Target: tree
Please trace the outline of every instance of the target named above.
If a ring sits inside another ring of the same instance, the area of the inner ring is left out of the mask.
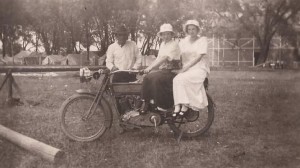
[[[7,53],[11,56],[15,53],[14,50],[14,45],[18,39],[19,37],[19,33],[21,29],[21,25],[25,24],[26,22],[26,13],[24,13],[21,9],[20,0],[1,0],[0,3],[0,39],[2,43],[3,47],[2,52],[3,56],[5,57]]]
[[[142,46],[141,51],[143,55],[148,55],[152,47],[156,48],[160,42],[156,35],[156,34],[159,30],[160,25],[164,23],[168,23],[172,24],[175,30],[179,30],[180,32],[181,27],[181,23],[182,19],[180,17],[182,13],[182,10],[180,10],[180,6],[183,2],[179,0],[171,0],[167,1],[161,0],[154,1],[150,0],[146,0],[144,1],[140,1],[139,4],[140,13],[137,28],[139,32],[143,34],[144,40]],[[177,28],[180,27],[179,29]]]
[[[206,34],[210,33],[212,25],[212,21],[214,18],[215,14],[205,11],[205,0],[167,0],[169,1],[161,0],[155,0],[157,1],[149,0],[139,1],[140,11],[138,30],[144,35],[144,39],[142,47],[142,54],[148,54],[150,50],[153,46],[158,46],[159,42],[156,34],[159,30],[159,26],[164,23],[169,23],[173,25],[175,31],[178,38],[181,38],[185,35],[182,29],[182,25],[188,20],[191,19],[195,19],[199,21],[203,30],[203,33]]]
[[[112,1],[104,0],[100,1],[94,0],[92,2],[91,11],[94,11],[92,15],[91,14],[92,19],[90,21],[93,39],[96,45],[101,52],[101,55],[105,53],[109,45],[113,42],[114,38],[112,32],[117,26],[124,24],[129,28],[130,34],[132,40],[136,41],[137,26],[138,18],[138,0],[110,0]]]
[[[82,13],[84,10],[84,3],[81,1],[63,1],[60,7],[63,9],[62,16],[61,20],[64,28],[64,46],[66,46],[66,50],[67,54],[72,53],[79,53],[80,51],[76,47],[76,42],[81,41],[83,31],[81,28],[81,26],[83,22],[83,18],[79,17]]]
[[[227,23],[231,22],[235,22],[240,25],[254,36],[255,36],[258,41],[260,48],[260,55],[258,63],[262,63],[267,60],[270,47],[270,43],[275,34],[278,33],[281,26],[286,25],[287,21],[294,17],[298,13],[300,9],[300,3],[296,0],[239,0],[221,1],[211,0],[210,3],[210,10],[214,11],[220,18],[225,19]]]
[[[26,26],[28,25],[25,25],[21,26],[21,27],[18,32],[18,35],[22,43],[20,45],[22,50],[27,50],[28,45],[30,44],[34,44],[34,40],[33,39],[34,33],[32,31],[32,27],[30,25]]]

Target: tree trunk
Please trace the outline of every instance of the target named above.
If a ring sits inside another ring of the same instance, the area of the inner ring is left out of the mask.
[[[47,55],[51,55],[52,54],[50,46],[47,35],[45,32],[41,32],[41,35],[45,50],[45,51]]]
[[[260,57],[259,55],[258,62],[256,63],[260,64],[265,63],[268,58],[270,47],[271,41],[275,33],[275,31],[273,32],[267,32],[269,31],[266,31],[270,29],[265,29],[265,34],[262,39],[263,40],[259,40],[260,50]],[[258,36],[257,38],[259,38]]]
[[[36,33],[36,37],[35,50],[37,54],[38,50],[38,48],[39,42],[38,44],[39,39],[38,35],[39,37],[38,33]]]
[[[57,47],[57,40],[58,42],[57,37],[57,30],[54,30],[53,33],[52,37],[53,37],[52,45],[52,49],[51,49],[53,54],[58,54]]]
[[[79,49],[78,51],[76,47],[76,43],[73,39],[72,45],[73,49],[73,52],[74,50],[76,54],[79,54],[80,53]]]
[[[72,26],[71,31],[71,49],[72,47],[71,52],[75,52],[77,55],[79,52],[76,47],[76,42],[74,36],[74,31]]]
[[[88,28],[88,21],[85,21],[85,28],[86,26],[85,31],[86,35],[85,33],[86,37],[87,49],[87,60],[84,60],[84,65],[89,65],[89,59],[90,45],[89,33]]]
[[[136,40],[135,29],[133,28],[131,29],[130,30],[131,40],[136,42]]]
[[[6,51],[7,39],[6,41],[5,37],[3,37],[2,42],[2,51],[3,59],[6,55]]]
[[[10,48],[10,52],[9,52],[11,57],[13,57],[14,54],[13,49],[13,41],[11,37],[10,39],[10,44],[9,42]]]
[[[258,60],[258,64],[262,64],[263,63],[267,60],[269,52],[270,46],[269,47],[270,44],[262,46],[261,46],[259,59]]]
[[[101,42],[101,56],[105,54],[107,50],[109,43],[109,35],[108,28],[108,24],[109,23],[105,22],[103,27],[104,29],[104,38]]]
[[[22,43],[22,50],[26,50],[25,40],[23,38]]]
[[[7,32],[6,26],[3,25],[2,27],[2,31],[3,31],[1,36],[2,38],[2,51],[3,59],[6,55],[6,49],[7,43],[7,39],[6,30]]]

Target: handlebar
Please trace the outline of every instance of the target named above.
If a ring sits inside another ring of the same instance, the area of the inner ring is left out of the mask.
[[[94,71],[92,74],[91,71],[87,68],[84,68],[80,69],[80,77],[81,81],[89,81],[92,79],[90,78],[99,79],[101,74],[105,74],[109,76],[114,74],[117,73],[122,72],[126,72],[134,74],[138,74],[142,75],[144,74],[144,70],[122,70],[110,71],[110,70],[106,68],[107,69],[99,69],[98,71]],[[179,70],[174,70],[172,72],[177,73],[179,72],[175,72]]]
[[[99,69],[97,72],[100,74],[107,74],[111,75],[116,73],[123,72],[134,73],[139,74],[137,73],[142,74],[143,74],[143,70],[120,70],[112,71],[112,72],[107,69]]]
[[[108,69],[99,69],[98,71],[94,71],[92,74],[91,72],[86,66],[85,68],[81,68],[80,71],[80,77],[81,81],[90,81],[92,77],[95,79],[99,79],[101,74],[112,75],[116,73],[122,72],[126,72],[134,74],[144,74],[143,70],[121,70],[111,71]]]
[[[136,74],[142,74],[144,73],[143,70],[120,70],[112,71],[112,72],[108,69],[99,69],[99,70],[93,73],[92,76],[94,79],[99,79],[100,75],[103,74],[109,75],[109,76],[114,74],[117,73],[122,72],[126,72]]]
[[[143,70],[117,70],[109,73],[111,74],[115,74],[116,73],[123,72],[136,73],[143,73]]]

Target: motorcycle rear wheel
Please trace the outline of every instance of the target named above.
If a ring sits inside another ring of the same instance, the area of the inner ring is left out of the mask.
[[[186,113],[192,113],[193,117],[189,114],[185,114],[185,115],[181,117],[177,117],[167,122],[170,128],[176,135],[180,135],[183,138],[191,138],[199,136],[205,133],[209,129],[213,122],[214,118],[214,104],[211,97],[207,94],[208,101],[208,105],[206,108],[202,109],[199,111],[193,111],[191,110]]]

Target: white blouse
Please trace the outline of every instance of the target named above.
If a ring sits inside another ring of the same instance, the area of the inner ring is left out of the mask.
[[[209,63],[209,59],[207,53],[208,48],[207,39],[206,37],[201,37],[195,41],[191,43],[190,40],[190,36],[187,36],[187,37],[181,40],[179,44],[181,52],[182,60],[182,65],[184,66],[186,65],[200,55],[205,54],[199,62],[197,63],[192,67],[189,69],[197,69],[199,68],[204,70],[208,73],[210,73]]]
[[[180,60],[180,49],[178,44],[179,43],[174,40],[172,40],[166,43],[164,41],[160,46],[160,48],[158,54],[157,59],[161,59],[163,57],[167,57],[167,61],[160,65],[159,69],[173,69],[174,67],[172,60],[173,61]]]

